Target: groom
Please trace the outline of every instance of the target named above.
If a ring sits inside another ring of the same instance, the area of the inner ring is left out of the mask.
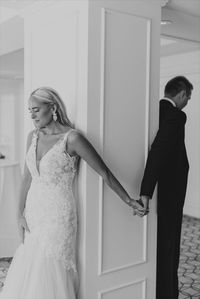
[[[182,110],[187,104],[190,98],[193,87],[191,83],[183,76],[177,76],[169,81],[165,86],[164,97],[160,102],[160,110],[159,129],[151,147],[148,157],[141,186],[140,195],[140,201],[144,207],[146,215],[149,209],[149,201],[152,197],[156,183],[158,183],[158,203],[157,208],[158,220],[157,243],[157,280],[156,299],[178,299],[178,277],[177,273],[178,269],[180,248],[180,241],[183,207],[185,198],[189,166],[187,156],[184,139],[184,129],[186,121],[186,114]]]

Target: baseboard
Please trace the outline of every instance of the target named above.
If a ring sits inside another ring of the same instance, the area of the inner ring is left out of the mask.
[[[20,243],[20,240],[18,238],[6,237],[1,237],[0,235],[0,258],[7,257],[13,257],[14,254]]]
[[[187,204],[188,205],[185,205],[183,212],[183,214],[193,217],[198,218],[200,218],[200,208],[199,206]]]

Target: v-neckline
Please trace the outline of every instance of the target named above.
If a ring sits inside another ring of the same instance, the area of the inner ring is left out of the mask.
[[[56,145],[60,143],[59,142],[63,141],[65,136],[67,135],[70,130],[70,128],[67,132],[63,133],[61,137],[49,148],[41,158],[41,159],[38,160],[37,157],[38,140],[39,138],[39,132],[37,132],[35,144],[35,164],[38,175],[40,176],[40,166],[41,162],[49,152],[51,152]]]

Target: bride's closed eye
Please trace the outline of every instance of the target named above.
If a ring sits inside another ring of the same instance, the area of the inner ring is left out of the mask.
[[[29,113],[35,112],[39,112],[39,108],[30,108],[28,109]]]

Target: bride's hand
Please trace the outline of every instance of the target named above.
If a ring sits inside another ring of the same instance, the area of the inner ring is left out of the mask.
[[[141,217],[144,216],[144,212],[145,212],[144,208],[140,202],[136,200],[131,198],[129,202],[128,203],[129,206],[133,208],[133,215],[137,215]]]
[[[30,232],[29,228],[27,224],[27,222],[24,216],[23,215],[19,215],[21,216],[18,216],[18,225],[20,234],[21,242],[24,243],[25,231]]]

